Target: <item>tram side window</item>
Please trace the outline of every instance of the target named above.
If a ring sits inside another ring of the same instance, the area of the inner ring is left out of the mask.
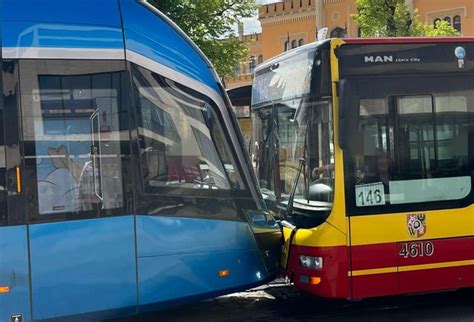
[[[120,214],[124,214],[124,180],[127,176],[128,135],[126,107],[122,107],[121,85],[124,74],[124,62],[74,61],[20,61],[23,136],[25,151],[25,177],[28,181],[27,190],[30,212],[33,220],[69,218],[77,218]]]
[[[164,193],[164,190],[170,191],[175,188],[195,190],[209,189],[214,190],[242,189],[243,185],[231,156],[230,151],[216,113],[209,99],[169,79],[158,75],[136,65],[132,65],[134,90],[134,100],[138,116],[138,131],[140,146],[140,154],[144,193],[152,194]]]
[[[470,91],[438,93],[430,95],[406,96],[392,96],[387,98],[365,99],[360,100],[360,140],[358,149],[360,153],[355,159],[355,198],[357,208],[390,204],[394,205],[466,199],[471,193],[473,170],[474,92]]]

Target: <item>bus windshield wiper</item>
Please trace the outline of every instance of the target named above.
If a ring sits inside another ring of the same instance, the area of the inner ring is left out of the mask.
[[[305,132],[305,137],[303,151],[303,155],[301,159],[300,157],[298,170],[293,184],[291,193],[288,202],[286,212],[287,217],[291,217],[293,209],[293,205],[296,192],[299,180],[300,175],[305,169],[304,186],[303,197],[309,201],[309,194],[308,196],[309,188],[309,175],[307,178],[306,167],[307,163],[306,156],[309,154],[307,150],[312,114],[306,117],[307,122]]]
[[[289,197],[286,212],[286,219],[287,219],[292,216],[293,207],[293,203],[297,188],[297,187],[301,173],[305,167],[306,165],[306,161],[305,157],[302,157],[299,161],[299,165],[298,169],[293,185],[291,193]]]

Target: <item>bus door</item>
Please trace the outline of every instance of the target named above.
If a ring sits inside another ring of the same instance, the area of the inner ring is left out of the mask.
[[[22,189],[20,161],[19,134],[17,125],[18,111],[17,107],[18,89],[16,81],[18,73],[17,66],[11,60],[2,60],[0,51],[0,64],[2,68],[2,74],[0,78],[0,192],[0,321],[23,321],[31,319],[30,308],[30,286],[26,217],[22,207],[24,200],[21,193]]]
[[[451,289],[474,284],[472,272],[467,264],[473,259],[472,212],[473,193],[472,183],[474,116],[474,78],[470,76],[415,76],[410,77],[359,79],[353,93],[359,113],[350,153],[345,153],[346,173],[346,194],[350,213],[353,298]]]

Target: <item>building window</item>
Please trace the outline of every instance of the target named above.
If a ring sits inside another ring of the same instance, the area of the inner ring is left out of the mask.
[[[259,55],[258,58],[258,63],[259,65],[263,63],[263,55]]]
[[[346,36],[346,30],[342,28],[338,27],[336,27],[336,28],[332,30],[330,35],[332,39],[333,38],[345,38]]]
[[[302,39],[300,39],[298,43],[298,46],[303,46],[304,44],[304,40]]]
[[[289,49],[289,41],[287,41],[289,40],[285,41],[284,47],[284,51],[288,51]]]
[[[297,41],[295,40],[294,39],[291,43],[291,47],[292,49],[297,47]]]
[[[239,65],[235,67],[234,70],[234,76],[239,76],[240,74],[240,65]]]
[[[443,20],[450,24],[451,26],[459,32],[461,32],[461,17],[460,15],[456,15],[454,16],[445,16],[445,17],[441,19],[440,17],[434,19],[433,22],[434,27],[437,28],[437,24]]]
[[[453,28],[457,30],[459,32],[461,32],[461,16],[459,15],[457,15],[453,17]]]
[[[252,57],[249,62],[249,71],[252,75],[254,73],[256,66],[256,61],[254,57]]]

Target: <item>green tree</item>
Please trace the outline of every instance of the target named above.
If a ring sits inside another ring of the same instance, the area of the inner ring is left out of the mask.
[[[458,31],[453,28],[450,24],[444,21],[439,22],[436,26],[430,25],[420,22],[416,11],[411,12],[404,0],[355,0],[358,8],[358,13],[353,15],[353,19],[358,23],[361,29],[361,37],[396,37],[419,36],[454,36],[459,35]]]
[[[248,50],[246,46],[234,33],[233,26],[237,25],[243,18],[252,17],[258,7],[255,0],[149,0],[150,3],[176,23],[196,44],[212,62],[220,77],[224,78],[232,75],[242,60],[246,58],[248,54]]]

